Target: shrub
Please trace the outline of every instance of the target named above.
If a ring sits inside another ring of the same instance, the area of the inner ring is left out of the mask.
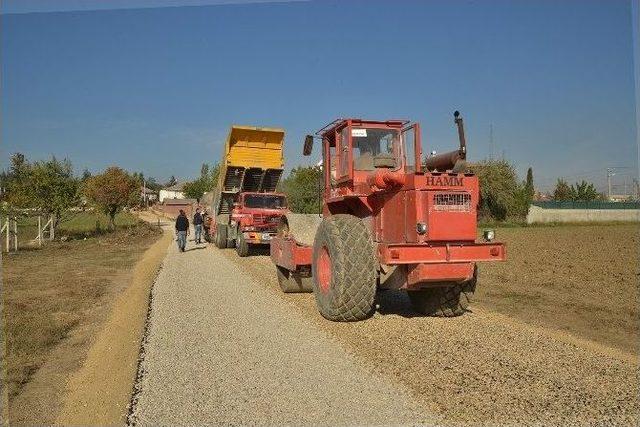
[[[521,220],[526,216],[533,191],[524,184],[519,183],[516,171],[510,163],[504,160],[485,160],[468,166],[478,176],[480,183],[480,198],[479,215],[481,219],[503,221],[508,219]]]
[[[309,167],[302,167],[294,168],[291,172],[281,183],[279,189],[287,195],[288,203],[289,208],[294,212],[301,213],[320,213],[321,205],[320,200],[322,196],[322,169],[319,167],[311,166]]]

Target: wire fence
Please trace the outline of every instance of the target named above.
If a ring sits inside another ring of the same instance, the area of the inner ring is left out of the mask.
[[[20,249],[37,247],[41,247],[44,240],[52,240],[54,236],[51,227],[53,219],[41,216],[14,216],[9,215],[5,216],[0,216],[0,245],[3,252],[15,252]]]

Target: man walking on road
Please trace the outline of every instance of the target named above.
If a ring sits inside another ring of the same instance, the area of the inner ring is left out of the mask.
[[[189,222],[184,210],[180,210],[175,224],[178,248],[181,252],[185,251],[187,236],[189,233]]]
[[[196,208],[196,213],[194,214],[193,221],[195,232],[194,241],[198,244],[202,243],[201,242],[201,238],[203,227],[204,219],[202,213],[200,212],[200,208]]]

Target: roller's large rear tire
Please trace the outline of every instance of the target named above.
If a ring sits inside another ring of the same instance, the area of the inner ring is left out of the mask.
[[[215,244],[217,248],[223,249],[227,247],[227,229],[226,225],[218,224],[216,228],[215,237]]]
[[[245,257],[249,255],[250,253],[250,247],[249,243],[245,240],[243,233],[239,230],[238,229],[236,240],[236,250],[237,254],[241,257]]]
[[[421,314],[437,317],[455,317],[464,314],[468,309],[469,304],[471,303],[477,280],[477,270],[474,270],[474,277],[470,280],[461,284],[453,284],[449,286],[424,289],[415,291],[409,291],[408,295],[415,311]]]
[[[323,219],[318,229],[314,240],[312,269],[313,289],[319,311],[326,318],[333,321],[356,321],[365,319],[373,314],[377,275],[377,262],[373,242],[369,231],[361,219],[350,215],[339,214]]]

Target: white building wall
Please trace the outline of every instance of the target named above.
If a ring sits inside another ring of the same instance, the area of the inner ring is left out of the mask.
[[[161,189],[159,192],[159,202],[161,203],[166,199],[184,199],[185,197],[183,192],[170,190]]]
[[[551,223],[574,222],[636,222],[640,221],[640,210],[634,209],[546,209],[532,205],[529,209],[527,217],[527,223]]]

